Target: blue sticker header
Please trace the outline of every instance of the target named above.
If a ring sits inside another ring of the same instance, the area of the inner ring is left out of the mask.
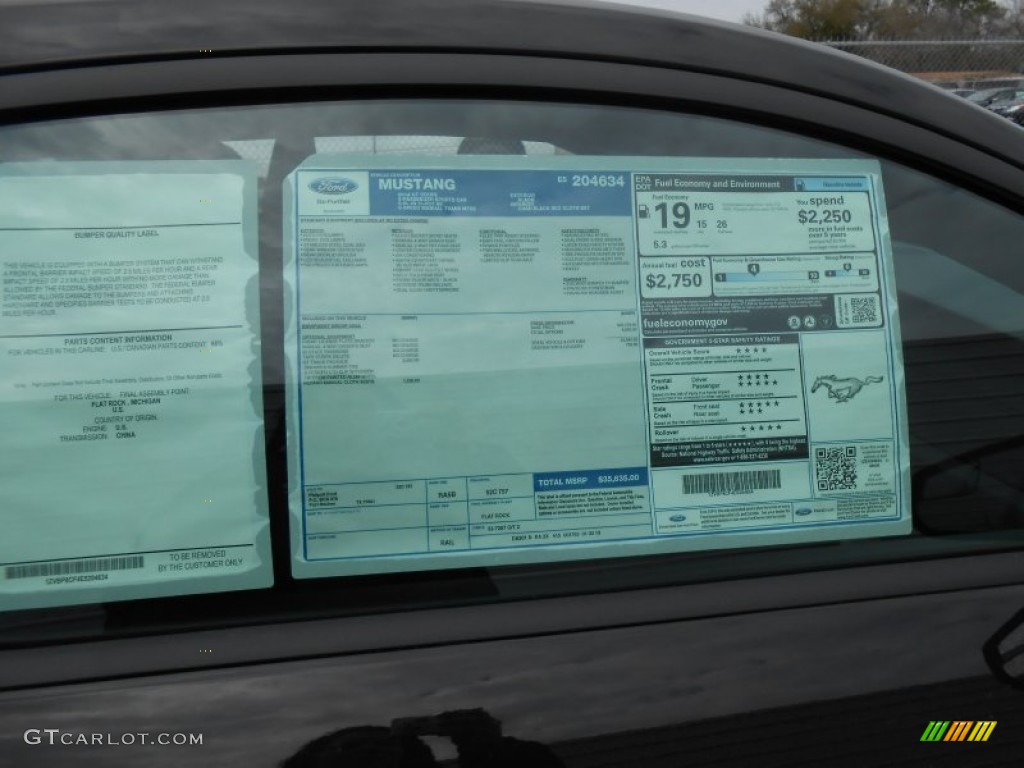
[[[629,173],[623,172],[517,171],[501,170],[446,171],[370,171],[370,216],[477,216],[513,217],[564,216],[631,216]]]

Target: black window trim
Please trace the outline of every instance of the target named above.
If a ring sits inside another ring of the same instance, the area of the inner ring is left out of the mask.
[[[827,571],[591,595],[583,595],[338,618],[292,621],[219,629],[160,634],[2,651],[0,657],[6,668],[0,692],[211,669],[426,648],[459,643],[474,643],[703,620],[759,613],[964,592],[1024,594],[1024,551],[991,555],[950,558],[921,563],[896,563]],[[199,657],[197,648],[216,648],[216,656]]]
[[[1024,211],[1024,158],[1003,157],[968,134],[939,133],[906,117],[897,118],[854,104],[785,87],[731,77],[664,68],[567,59],[503,55],[343,53],[148,62],[2,76],[5,91],[0,94],[0,125],[45,120],[141,112],[340,100],[444,98],[612,105],[679,111],[747,122],[844,145],[936,175],[1012,209]],[[992,131],[1017,130],[992,116]],[[949,109],[966,109],[971,121],[977,118],[970,106],[953,102]]]

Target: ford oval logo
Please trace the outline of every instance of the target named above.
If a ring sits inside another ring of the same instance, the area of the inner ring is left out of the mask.
[[[308,188],[312,191],[318,194],[335,195],[341,195],[351,193],[358,189],[358,184],[352,179],[341,177],[335,178],[323,178],[317,179],[309,183]]]
[[[813,510],[811,508],[803,507],[795,510],[795,514],[798,516],[806,516],[812,514]]]
[[[669,518],[671,522],[683,522],[686,520],[686,516],[681,514],[676,514]]]

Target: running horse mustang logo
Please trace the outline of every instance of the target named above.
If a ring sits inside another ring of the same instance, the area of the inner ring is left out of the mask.
[[[841,378],[831,375],[817,377],[811,389],[812,394],[822,387],[826,387],[828,391],[828,396],[841,403],[853,399],[867,384],[880,383],[884,380],[882,376],[867,376],[863,380],[853,377]]]

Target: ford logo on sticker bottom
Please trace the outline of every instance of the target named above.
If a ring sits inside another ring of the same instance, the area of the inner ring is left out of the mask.
[[[669,520],[672,522],[683,522],[686,520],[686,516],[681,514],[670,516]]]
[[[335,178],[323,178],[317,179],[309,183],[308,188],[317,194],[336,195],[348,194],[358,189],[358,184],[352,179],[341,177]]]
[[[812,514],[813,510],[811,508],[803,507],[804,508],[799,508],[794,511],[797,516],[806,516]]]

